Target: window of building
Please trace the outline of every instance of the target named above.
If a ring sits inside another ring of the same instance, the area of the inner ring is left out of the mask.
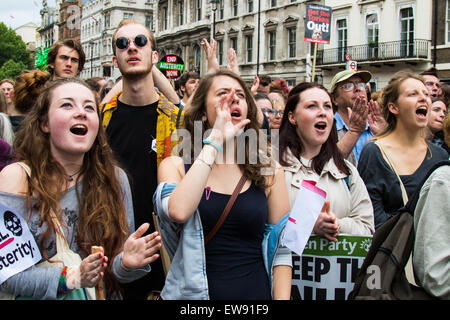
[[[254,4],[253,0],[247,0],[247,12],[249,12],[249,13],[253,12],[253,4]]]
[[[296,57],[296,28],[294,27],[287,29],[288,41],[288,56],[289,58],[293,58]]]
[[[151,30],[153,30],[153,19],[152,15],[146,15],[145,18],[145,26]]]
[[[408,7],[400,9],[400,32],[401,48],[401,52],[402,56],[408,56],[413,54],[414,50],[414,22],[413,7]]]
[[[133,17],[133,13],[129,13],[125,12],[123,14],[123,19],[132,19]]]
[[[234,37],[230,38],[230,48],[233,48],[235,51],[237,55],[238,50],[237,52],[237,37]]]
[[[180,25],[180,26],[184,24],[184,1],[179,1],[178,4],[178,25]]]
[[[276,56],[276,31],[269,31],[268,34],[268,57],[269,61],[271,61],[275,60]]]
[[[196,21],[200,21],[202,17],[202,0],[196,0]]]
[[[218,63],[219,65],[223,65],[223,40],[221,39],[219,40],[217,40],[217,47]]]
[[[368,58],[373,57],[377,57],[378,55],[379,28],[378,19],[378,18],[377,14],[369,14],[366,18],[367,37],[368,49]]]
[[[447,43],[450,42],[450,1],[448,0],[446,0],[446,41]]]
[[[252,62],[253,50],[253,35],[247,35],[245,36],[246,42],[246,62]]]
[[[162,7],[162,30],[166,30],[168,27],[168,7]]]
[[[348,35],[347,20],[346,18],[342,19],[338,19],[336,22],[337,28],[337,39],[338,57],[338,61],[342,62],[346,60],[345,59],[344,57],[347,50]]]
[[[219,19],[224,19],[224,0],[220,0],[219,3]]]
[[[270,2],[270,7],[276,7],[277,5],[277,0],[269,0]]]
[[[238,5],[239,1],[237,0],[232,0],[232,8],[233,16],[237,16],[238,14]]]

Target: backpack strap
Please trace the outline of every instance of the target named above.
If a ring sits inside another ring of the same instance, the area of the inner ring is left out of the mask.
[[[377,139],[375,142],[376,146],[377,145],[381,152],[383,157],[386,161],[390,167],[397,177],[399,182],[402,194],[402,197],[404,205],[406,205],[408,201],[408,196],[406,190],[402,181],[396,170],[394,165],[388,155],[379,143]]]
[[[413,215],[418,201],[420,196],[420,192],[424,184],[428,179],[433,172],[440,167],[446,165],[450,165],[450,160],[445,160],[438,162],[433,165],[433,166],[427,173],[422,180],[418,185],[417,188],[411,198],[408,202],[405,207],[400,210],[403,211],[407,211],[411,213],[411,215]]]

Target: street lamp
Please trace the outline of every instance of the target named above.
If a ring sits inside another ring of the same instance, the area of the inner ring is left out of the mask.
[[[91,49],[91,65],[90,76],[92,79],[93,75],[93,50],[94,42],[92,41],[89,42]]]
[[[212,4],[213,18],[213,25],[212,38],[216,37],[215,36],[215,29],[216,17],[217,3],[220,1],[218,0],[210,0],[211,6]]]

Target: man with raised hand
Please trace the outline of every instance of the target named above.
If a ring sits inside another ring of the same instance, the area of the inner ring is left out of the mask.
[[[370,80],[372,76],[370,72],[364,71],[345,70],[338,73],[333,77],[330,90],[335,110],[335,118],[336,128],[338,132],[338,147],[344,157],[356,166],[359,159],[360,153],[365,144],[373,135],[377,134],[383,130],[385,126],[385,122],[382,116],[381,111],[375,100],[368,101],[366,89],[366,85]]]

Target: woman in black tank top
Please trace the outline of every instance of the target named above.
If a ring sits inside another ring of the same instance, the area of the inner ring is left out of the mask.
[[[185,115],[184,126],[195,139],[194,132],[200,124],[203,139],[201,153],[194,155],[194,140],[190,141],[184,137],[181,147],[185,147],[190,143],[192,153],[184,154],[185,159],[178,157],[169,157],[162,161],[158,169],[158,182],[178,182],[168,201],[168,214],[170,219],[179,223],[185,223],[199,209],[204,237],[214,228],[239,180],[244,176],[246,181],[226,219],[205,247],[206,269],[210,299],[290,299],[291,273],[291,261],[277,265],[273,268],[273,290],[271,291],[270,277],[265,269],[261,244],[266,223],[275,224],[289,211],[289,203],[283,169],[278,163],[273,166],[263,164],[260,158],[252,162],[250,155],[267,154],[267,150],[251,150],[251,143],[241,144],[239,136],[244,132],[255,133],[253,138],[259,139],[259,124],[257,120],[257,108],[250,92],[243,81],[234,73],[222,70],[202,78],[194,94],[191,105]],[[185,169],[184,162],[191,163],[189,170]],[[189,299],[189,293],[181,298]],[[240,150],[245,156],[239,158]],[[193,161],[185,160],[190,157]]]

